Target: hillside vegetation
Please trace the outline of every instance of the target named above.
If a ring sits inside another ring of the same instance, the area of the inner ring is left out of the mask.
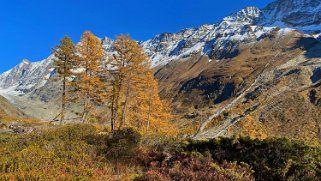
[[[26,117],[26,115],[20,110],[11,104],[8,100],[1,96],[0,97],[0,118],[5,117],[18,117],[23,118],[21,117]]]
[[[186,141],[163,137],[142,136],[132,129],[124,129],[113,134],[100,134],[98,129],[91,125],[83,124],[79,125],[67,125],[26,135],[16,135],[0,134],[0,180],[165,180],[268,180],[321,180],[321,145],[283,139],[253,140],[249,138],[225,138],[200,142]]]
[[[270,59],[273,55],[260,57],[262,63],[258,64],[251,62],[258,59],[248,60],[255,69],[256,73],[246,69],[242,70],[244,79],[234,77],[242,94],[231,93],[221,101],[215,103],[214,112],[210,109],[212,103],[204,102],[204,97],[196,97],[203,91],[208,91],[203,84],[195,86],[203,89],[198,92],[189,91],[194,81],[188,83],[178,96],[189,94],[190,99],[198,102],[187,102],[179,106],[174,104],[174,111],[169,103],[161,99],[157,81],[154,76],[148,58],[139,44],[128,36],[119,36],[113,46],[115,53],[107,56],[98,37],[87,31],[82,35],[80,43],[75,45],[69,37],[64,37],[54,50],[55,59],[54,64],[57,74],[49,79],[60,87],[58,104],[60,109],[56,118],[45,123],[26,119],[19,120],[6,115],[1,117],[5,131],[0,132],[0,180],[162,180],[224,180],[321,180],[321,146],[317,143],[296,140],[292,138],[300,138],[317,142],[320,135],[318,114],[309,114],[314,119],[305,119],[295,124],[283,134],[285,126],[278,126],[279,121],[292,122],[279,115],[271,117],[263,115],[264,110],[274,106],[274,102],[269,103],[273,90],[259,91],[270,76],[270,70],[280,65],[287,65],[280,59],[289,56],[282,52],[272,66]],[[286,114],[291,115],[295,113],[297,118],[310,110],[317,109],[319,97],[317,84],[310,84],[310,76],[305,76],[309,82],[294,93],[290,91],[278,92],[274,97],[282,96],[287,99],[279,99],[278,106],[289,109]],[[202,70],[202,76],[199,80],[207,82],[204,78],[221,71],[234,72],[231,65],[223,63],[222,67],[210,70]],[[185,116],[186,120],[180,118],[184,112],[179,113],[184,107],[198,112]],[[292,53],[293,59],[303,53],[296,47]],[[305,105],[304,103],[312,107],[296,109],[298,104]],[[306,121],[303,132],[296,127]],[[71,122],[67,117],[70,113],[76,116]],[[271,81],[271,85],[283,85],[281,78],[279,83]],[[224,86],[227,91],[232,84],[226,82]],[[280,135],[285,136],[290,135],[289,138],[275,138]],[[187,100],[187,96],[174,98]],[[218,138],[221,134],[230,138]],[[202,119],[210,114],[208,121]],[[287,77],[291,71],[281,76]],[[271,115],[279,113],[277,109]],[[213,95],[208,95],[209,102]],[[178,113],[173,117],[172,112]],[[287,78],[283,82],[287,85]],[[231,63],[237,60],[232,58]],[[266,69],[261,71],[263,65]],[[243,59],[238,60],[248,63]],[[307,125],[312,128],[306,129]],[[196,119],[192,121],[186,119]],[[273,123],[270,127],[266,126]]]

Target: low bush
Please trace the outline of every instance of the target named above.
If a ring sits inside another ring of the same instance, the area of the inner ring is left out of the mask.
[[[118,158],[122,157],[122,158],[126,157],[131,156],[137,152],[139,148],[141,139],[141,137],[140,133],[131,128],[125,128],[121,130],[117,130],[107,138],[106,146],[108,147],[107,152],[107,157]]]
[[[93,125],[66,125],[25,135],[0,134],[0,180],[134,180],[255,180],[321,180],[321,145],[286,139],[270,139],[262,140],[246,138],[224,138],[205,141],[178,140],[155,135],[142,136],[135,130],[128,128],[116,131],[112,134],[101,135]]]
[[[243,164],[239,165],[226,161],[220,164],[212,159],[209,155],[205,156],[197,153],[185,154],[177,153],[173,155],[169,155],[157,153],[151,153],[147,159],[145,157],[144,164],[146,169],[142,177],[135,179],[140,181],[157,180],[163,181],[172,180],[195,180],[199,181],[218,180],[222,181],[229,180],[241,181],[254,180],[254,177],[252,176],[252,172],[248,165]]]
[[[99,153],[105,146],[106,136],[101,136],[97,134],[95,128],[90,125],[66,125],[68,126],[59,127],[39,133],[35,133],[27,135],[0,135],[0,180],[108,180],[115,176],[113,167],[106,162],[105,157]]]
[[[314,145],[301,141],[291,140],[284,138],[275,138],[267,139],[262,141],[257,139],[243,138],[237,139],[223,138],[219,140],[201,141],[192,141],[186,145],[185,150],[191,152],[197,151],[203,153],[210,153],[212,157],[222,163],[226,160],[233,162],[249,164],[255,172],[254,175],[256,180],[321,180],[321,146],[316,144]]]

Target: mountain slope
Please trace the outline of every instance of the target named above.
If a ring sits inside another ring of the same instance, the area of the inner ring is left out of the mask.
[[[320,140],[321,136],[320,132],[321,124],[320,119],[321,108],[319,103],[320,99],[320,89],[321,43],[312,38],[296,32],[280,39],[276,38],[270,40],[267,39],[255,46],[243,50],[238,57],[226,62],[220,67],[205,70],[200,74],[203,78],[195,82],[197,87],[186,89],[184,94],[189,95],[192,97],[203,95],[199,100],[204,100],[204,92],[208,91],[207,88],[211,88],[208,101],[205,109],[194,109],[193,111],[198,112],[202,111],[209,119],[203,121],[200,133],[195,137],[199,139],[242,133],[242,122],[254,119],[256,124],[264,130],[268,136],[288,136],[296,138],[306,138]],[[192,93],[198,89],[201,93]],[[236,68],[237,65],[243,68]],[[193,104],[193,101],[186,104]],[[225,100],[221,102],[223,96]]]
[[[158,35],[151,39],[140,43],[151,58],[152,66],[155,70],[155,76],[158,77],[161,96],[171,102],[176,119],[185,123],[197,122],[202,125],[196,138],[201,139],[234,134],[247,134],[243,123],[251,119],[270,136],[288,136],[298,138],[305,138],[321,140],[321,124],[319,119],[321,111],[321,90],[320,86],[321,74],[321,47],[317,30],[320,25],[320,14],[321,0],[277,0],[261,10],[255,7],[248,7],[225,18],[217,24],[208,24],[195,28],[185,29],[176,33],[165,33]],[[52,69],[53,56],[50,56],[47,60],[32,63],[24,61],[16,67],[0,76],[0,92],[12,101],[25,108],[26,112],[44,119],[52,119],[59,108],[55,102],[59,96],[59,87],[46,79],[54,75],[56,70]],[[107,53],[113,52],[112,46],[115,41],[107,37],[102,39],[102,43]],[[29,108],[26,104],[31,104],[33,108]]]
[[[318,8],[321,8],[320,4],[320,0],[311,0],[307,1],[301,0],[278,0],[270,4],[262,10],[255,7],[248,7],[225,18],[220,23],[204,25],[197,28],[186,29],[176,33],[165,33],[158,35],[151,39],[141,43],[145,50],[152,60],[152,67],[161,67],[173,60],[182,60],[200,52],[204,56],[208,56],[211,60],[218,61],[225,58],[232,58],[238,54],[238,48],[241,43],[254,43],[259,41],[270,34],[276,28],[272,26],[289,27],[306,30],[307,32],[312,31],[320,25],[318,14]],[[31,92],[38,88],[42,87],[47,83],[47,79],[55,74],[54,69],[51,68],[54,57],[52,55],[43,61],[31,63],[25,60],[13,69],[0,75],[0,88],[5,89],[11,88],[24,93]],[[112,45],[115,41],[107,37],[101,40],[106,52],[112,52]],[[298,24],[291,23],[290,18],[294,22],[298,22]],[[302,14],[308,14],[304,17]]]
[[[203,55],[209,56],[211,59],[215,60],[232,57],[237,54],[237,48],[240,43],[245,42],[254,42],[270,32],[272,28],[268,28],[251,26],[256,18],[258,18],[260,14],[260,10],[255,7],[248,7],[223,19],[220,23],[212,25],[205,25],[192,29],[186,29],[176,33],[166,33],[158,35],[152,39],[142,43],[143,48],[145,49],[147,53],[152,59],[152,66],[154,67],[162,65],[166,65],[169,61],[185,58],[201,51]]]
[[[263,26],[272,26],[285,27],[289,27],[309,32],[320,32],[321,24],[321,0],[278,0],[271,3],[265,8],[262,10],[262,14],[259,19],[257,23]]]
[[[26,114],[24,113],[20,110],[11,104],[8,100],[1,96],[0,97],[0,118],[2,118],[2,116],[6,117],[19,118],[26,117]]]
[[[29,92],[45,85],[47,81],[54,73],[54,69],[52,68],[53,56],[50,56],[50,57],[44,60],[37,62],[32,63],[27,60],[23,60],[22,62],[12,69],[0,75],[0,88],[3,89],[13,89],[18,92],[21,92],[21,94]]]

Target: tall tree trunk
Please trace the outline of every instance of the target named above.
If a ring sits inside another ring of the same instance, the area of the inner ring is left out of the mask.
[[[87,89],[85,97],[84,105],[84,109],[82,115],[82,123],[85,123],[86,121],[89,107],[90,99],[90,92],[91,86],[89,81],[87,79]],[[86,63],[86,75],[90,77],[91,75],[88,69],[88,65]]]
[[[60,124],[62,124],[62,122],[63,122],[65,118],[65,114],[66,100],[66,76],[64,76],[63,79],[62,95],[62,102],[61,113],[61,117]]]
[[[81,118],[82,123],[85,123],[87,118],[88,106],[89,98],[88,93],[85,97],[84,106],[82,116],[82,120]]]
[[[118,110],[119,106],[118,108],[119,102],[119,90],[118,93],[117,93],[115,98],[116,100],[115,99],[115,104],[114,119],[114,130],[116,127],[118,115]]]
[[[86,83],[87,84],[86,91],[84,106],[84,108],[82,116],[82,123],[85,123],[87,121],[87,117],[88,115],[91,102],[91,92],[92,86],[90,81],[88,79]],[[92,73],[89,69],[89,62],[87,61],[85,66],[86,68],[86,75],[89,79],[90,78],[92,77]]]
[[[150,122],[151,112],[151,96],[150,94],[149,101],[148,116],[147,121],[146,134],[148,134],[150,126]]]
[[[128,100],[129,91],[129,87],[128,86],[126,91],[124,105],[122,111],[122,115],[120,124],[119,129],[123,126],[125,125],[125,119],[127,106]]]
[[[115,106],[114,119],[114,128],[116,128],[118,115],[119,104],[119,100],[122,86],[122,80],[120,75],[118,81],[119,81],[118,84],[116,84],[118,87],[118,91],[116,88],[117,92],[116,95],[115,99],[116,98],[115,102]]]
[[[116,94],[115,85],[113,85],[113,89],[112,94],[113,92],[112,98],[111,113],[111,121],[110,119],[111,123],[111,131],[114,132],[115,128],[115,116],[114,118],[115,114],[115,100]]]

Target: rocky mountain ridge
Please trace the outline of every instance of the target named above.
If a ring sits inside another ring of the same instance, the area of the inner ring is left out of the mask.
[[[320,32],[321,28],[321,0],[278,0],[269,4],[266,8],[262,9],[262,14],[256,23],[263,26],[275,26],[283,28],[284,27],[294,28],[303,31],[312,33],[315,32]]]
[[[155,75],[159,81],[160,93],[163,98],[168,100],[172,103],[175,117],[185,123],[197,123],[201,125],[197,139],[210,138],[229,134],[230,130],[240,134],[242,120],[255,120],[252,124],[265,129],[269,135],[278,136],[286,133],[289,136],[298,138],[307,137],[315,139],[321,136],[321,124],[319,120],[321,107],[321,91],[320,87],[321,75],[321,51],[320,34],[317,30],[320,25],[318,18],[318,9],[321,4],[320,0],[276,0],[262,10],[255,7],[248,7],[225,18],[217,24],[208,24],[195,28],[185,29],[176,33],[165,33],[158,35],[151,39],[140,43],[152,60],[152,67],[156,70]],[[44,119],[52,119],[57,113],[53,107],[58,108],[50,99],[58,95],[58,88],[46,80],[55,73],[52,68],[53,56],[40,62],[31,63],[24,61],[13,69],[0,76],[0,94],[19,105],[32,104],[31,108],[25,108],[26,112],[36,115]],[[107,53],[112,51],[113,39],[106,37],[101,40]]]
[[[158,35],[151,39],[141,43],[147,54],[151,57],[152,67],[161,67],[173,60],[183,59],[201,51],[203,56],[208,56],[211,60],[218,61],[226,58],[230,58],[238,54],[238,46],[242,43],[254,43],[259,41],[270,34],[276,27],[289,27],[294,28],[308,32],[315,32],[315,28],[319,26],[321,22],[320,0],[311,0],[307,1],[299,0],[279,0],[271,3],[265,8],[261,10],[256,7],[247,7],[242,10],[227,17],[217,24],[211,24],[203,25],[197,28],[193,28],[185,29],[176,33],[165,33]],[[0,88],[4,90],[13,90],[18,91],[23,94],[32,91],[43,86],[47,83],[47,79],[55,73],[52,67],[53,57],[51,54],[47,59],[37,62],[28,62],[24,60],[18,65],[12,69],[0,75]],[[115,40],[105,37],[102,41],[103,46],[107,52],[112,52],[112,45]],[[296,25],[293,21],[298,22]]]

